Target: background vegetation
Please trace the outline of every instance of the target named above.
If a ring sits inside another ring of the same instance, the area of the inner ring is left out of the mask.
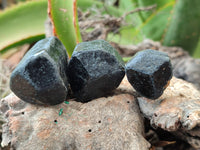
[[[66,1],[62,0],[49,0],[50,5],[49,12],[55,26],[55,30],[56,34],[61,40],[66,47],[70,56],[76,42],[81,40],[78,24],[73,22],[74,8],[76,9],[74,3],[76,2],[78,6],[83,12],[90,11],[95,14],[94,8],[95,9],[101,10],[102,15],[105,14],[123,19],[125,19],[126,24],[125,24],[116,32],[110,32],[107,40],[117,42],[121,44],[136,44],[147,38],[157,41],[160,41],[163,45],[170,46],[180,46],[186,50],[195,57],[200,57],[199,47],[200,19],[200,0],[194,0],[191,2],[187,0],[153,0],[149,1],[143,0],[82,0],[77,1],[73,0]],[[22,0],[13,0],[11,6],[0,12],[0,52],[1,56],[11,48],[27,43],[33,43],[45,37],[44,23],[47,17],[47,0],[34,0],[30,1]],[[1,0],[1,7],[6,7],[2,4],[10,5],[8,0]],[[17,5],[12,4],[17,2]],[[76,21],[78,20],[76,16]]]

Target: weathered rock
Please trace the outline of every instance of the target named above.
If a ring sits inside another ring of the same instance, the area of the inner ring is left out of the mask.
[[[9,84],[9,78],[11,70],[11,68],[5,65],[5,63],[6,61],[0,58],[0,99],[4,97],[10,93]]]
[[[83,42],[77,45],[75,49],[69,62],[68,71],[68,76],[71,87],[74,94],[78,101],[87,102],[95,98],[103,96],[117,88],[124,76],[124,64],[122,59],[115,49],[107,42],[103,40],[97,40],[89,42]]]
[[[145,117],[149,119],[152,126],[155,127],[159,127],[165,130],[169,131],[180,138],[186,141],[190,144],[195,148],[200,149],[200,92],[191,84],[187,82],[177,78],[173,77],[171,81],[169,86],[167,87],[162,96],[154,101],[142,97],[138,98],[139,108],[140,106],[141,111],[144,115]]]
[[[38,106],[23,102],[13,94],[1,100],[0,109],[3,113],[7,121],[3,126],[3,139],[1,145],[5,146],[10,143],[11,147],[15,149],[31,150],[34,149],[41,150],[45,149],[52,150],[57,150],[70,149],[77,150],[126,150],[147,150],[150,148],[150,144],[144,139],[144,132],[143,119],[140,114],[136,101],[133,95],[127,93],[120,87],[131,87],[127,81],[125,81],[119,86],[117,95],[96,99],[87,103],[82,103],[71,100],[69,100],[69,104],[64,103],[54,106],[44,107],[46,106]]]
[[[170,60],[167,54],[158,51],[152,50],[148,49],[150,50],[145,50],[137,53],[126,65],[126,74],[129,81],[136,91],[143,96],[151,99],[155,99],[161,96],[169,81],[172,77],[172,68]]]
[[[180,59],[174,66],[174,75],[179,78],[183,79],[194,84],[195,85],[200,89],[200,70],[199,72],[200,64],[200,59],[195,59],[191,57],[187,57],[184,59]]]
[[[68,83],[66,73],[68,61],[68,58],[65,47],[62,44],[56,37],[51,37],[42,40],[36,43],[27,53],[12,73],[10,80],[10,88],[18,97],[27,102],[37,104],[52,104],[50,105],[58,104],[62,102],[66,99]]]

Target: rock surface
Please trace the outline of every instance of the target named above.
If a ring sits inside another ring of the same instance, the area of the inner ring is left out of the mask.
[[[136,91],[143,96],[151,99],[155,99],[161,96],[167,85],[169,81],[172,77],[172,68],[170,60],[167,54],[165,53],[154,50],[148,49],[149,50],[144,50],[137,53],[135,55],[126,65],[126,74],[129,81]]]
[[[63,45],[56,37],[51,37],[39,41],[30,49],[12,73],[10,80],[10,87],[13,92],[24,101],[29,102],[35,104],[49,104],[53,105],[58,104],[62,102],[66,99],[67,93],[68,83],[66,73],[68,61],[68,58],[65,47]]]
[[[187,82],[177,78],[173,77],[170,83],[170,84],[166,89],[162,96],[154,101],[142,97],[138,98],[139,107],[146,118],[150,119],[150,122],[152,126],[156,128],[159,127],[172,133],[186,141],[190,144],[195,148],[200,149],[200,96],[200,92],[191,84]]]
[[[69,62],[68,71],[68,76],[71,87],[74,94],[78,101],[87,102],[95,98],[103,96],[117,88],[122,80],[125,74],[124,69],[124,63],[121,57],[115,49],[107,42],[103,40],[94,40],[96,41],[85,42],[79,43],[74,50],[72,57]]]
[[[0,108],[7,121],[3,126],[3,135],[2,146],[6,146],[10,143],[11,147],[15,149],[20,149],[27,150],[34,149],[41,150],[45,149],[52,150],[92,150],[146,150],[150,149],[150,145],[144,138],[144,124],[134,96],[133,89],[125,78],[114,96],[102,97],[86,103],[77,102],[71,99],[68,104],[64,103],[54,106],[50,106],[48,107],[35,105],[27,103],[21,100],[13,94],[11,94],[6,98],[1,100]],[[130,90],[126,90],[126,87],[131,87]]]
[[[69,99],[69,104],[64,103],[54,106],[47,107],[30,104],[22,101],[13,94],[1,100],[0,109],[6,120],[6,122],[3,126],[3,138],[2,145],[5,146],[10,144],[12,148],[19,149],[54,149],[88,149],[110,149],[149,149],[149,143],[143,138],[144,132],[143,127],[144,123],[140,115],[137,104],[134,97],[138,97],[138,101],[140,109],[145,117],[149,119],[153,127],[159,127],[172,133],[178,138],[182,139],[191,144],[194,148],[199,149],[200,141],[200,130],[199,126],[200,122],[199,112],[200,108],[200,93],[193,86],[193,85],[180,79],[173,77],[170,84],[160,98],[154,101],[138,96],[136,92],[125,78],[117,89],[114,96],[99,98],[87,103],[80,103]]]

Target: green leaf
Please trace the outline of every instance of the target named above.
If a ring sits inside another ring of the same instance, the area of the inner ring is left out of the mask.
[[[200,39],[199,39],[196,49],[194,51],[192,56],[195,58],[200,58]]]
[[[82,9],[80,10],[86,11],[91,8],[95,6],[96,7],[99,9],[105,8],[104,9],[102,13],[103,14],[107,14],[117,17],[121,17],[123,13],[123,10],[121,9],[116,8],[116,7],[109,6],[103,5],[105,4],[101,2],[96,0],[78,0],[78,7]]]
[[[116,37],[111,39],[111,36],[108,38],[115,42],[120,39],[120,44],[126,44],[137,43],[141,41],[145,38],[148,38],[161,41],[164,34],[168,24],[168,18],[170,18],[170,12],[173,8],[173,6],[175,2],[174,0],[155,0],[151,1],[141,0],[130,0],[126,1],[120,0],[120,8],[124,9],[125,13],[136,8],[140,8],[150,6],[154,4],[156,4],[157,5],[156,10],[152,11],[144,12],[144,11],[132,14],[126,18],[128,18],[128,23],[131,20],[135,20],[134,21],[135,26],[133,27],[124,28],[120,31],[120,35],[116,36],[114,36]],[[141,13],[145,13],[147,14],[145,20],[142,16]],[[144,20],[144,22],[141,21]],[[131,15],[130,19],[129,18]]]
[[[49,0],[50,13],[50,17],[52,20],[54,27],[54,29],[55,33],[65,46],[67,50],[69,56],[71,56],[73,51],[75,47],[78,42],[81,42],[81,37],[78,25],[78,20],[76,15],[74,15],[78,13],[77,12],[73,10],[76,10],[76,0],[67,0],[69,1],[63,0]],[[99,7],[104,7],[103,3],[96,1],[83,0],[79,0],[78,3],[80,7],[87,7],[94,5],[94,4]],[[108,6],[106,10],[108,12],[113,13],[113,11],[115,15],[119,15],[120,14],[115,12],[118,12],[112,7]],[[72,18],[75,17],[75,19]]]
[[[133,2],[135,1],[129,0],[120,0],[119,3],[119,8],[122,9],[124,14],[129,12],[132,11],[137,8],[137,3]],[[127,17],[126,15],[126,22],[129,23],[136,24],[134,23],[141,24],[142,22],[141,18],[138,11],[137,13],[131,14],[130,13]]]
[[[144,39],[143,38],[143,37],[139,35],[135,36],[136,32],[136,28],[135,28],[132,26],[124,26],[126,27],[122,27],[119,32],[119,34],[117,34],[109,33],[107,39],[109,41],[115,42],[122,45],[135,44],[136,44]]]
[[[157,6],[155,11],[157,11],[161,8],[162,8],[170,3],[175,2],[175,0],[137,0],[137,6],[140,7],[145,7],[150,6],[156,4]],[[143,21],[147,21],[145,20],[147,19],[155,12],[153,11],[147,11],[149,12],[142,11],[144,12],[140,12],[141,18],[142,16]]]
[[[142,36],[138,35],[136,36],[137,31],[137,27],[139,27],[140,26],[142,22],[138,12],[135,12],[135,13],[127,15],[125,18],[125,20],[128,25],[124,26],[123,25],[119,31],[119,34],[114,34],[112,33],[108,34],[107,40],[110,41],[112,41],[123,45],[130,44],[136,44],[142,40],[143,38]],[[123,13],[122,14],[121,16],[132,11],[136,8],[137,8],[136,2],[135,2],[132,0],[120,0],[119,3],[119,9],[121,9]]]
[[[186,50],[187,50],[192,54],[198,43],[200,32],[200,12],[199,14],[200,6],[200,1],[198,0],[193,0],[192,2],[187,0],[180,0],[176,3],[170,25],[166,33],[163,44],[167,46],[180,46]]]
[[[124,57],[122,58],[125,63],[126,63],[132,59],[134,57]]]
[[[38,1],[32,1],[18,4],[2,12],[0,12],[0,54],[2,54],[6,52],[11,48],[27,43],[31,43],[36,42],[41,39],[45,37],[45,34],[44,23],[47,18],[47,0],[42,0]],[[104,7],[103,3],[93,0],[79,0],[78,5],[81,9],[86,10],[93,6],[93,5],[97,5],[100,8],[104,8]],[[116,8],[108,6],[104,12],[105,13],[109,12],[112,15],[120,17],[122,13],[122,11]],[[80,35],[78,34],[79,38],[80,40]]]
[[[145,38],[149,38],[153,40],[158,41],[162,40],[163,37],[167,28],[168,24],[171,14],[172,13],[170,13],[173,8],[174,4],[174,2],[172,2],[165,5],[159,9],[155,12],[147,19],[146,20],[139,29],[138,32],[138,33],[143,34],[147,37]]]
[[[134,6],[136,6],[134,2],[131,0],[120,0],[119,3],[119,8],[123,9],[121,10],[130,11],[132,10],[137,7]]]
[[[81,42],[81,38],[80,34],[79,29],[77,18],[76,1],[77,0],[49,0],[49,15],[52,21],[54,27],[54,31],[56,35],[62,42],[67,50],[69,56],[71,56],[73,51],[75,47],[78,42]]]
[[[44,36],[44,21],[46,20],[47,16],[47,2],[43,0],[41,1],[34,1],[23,3],[14,7],[12,7],[2,12],[0,12],[0,54],[4,53],[10,48],[29,42],[35,42],[40,39],[45,37]]]

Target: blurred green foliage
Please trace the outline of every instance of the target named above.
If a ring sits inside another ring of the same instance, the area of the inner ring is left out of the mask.
[[[46,21],[47,15],[46,11],[47,9],[47,5],[46,1],[33,1],[25,3],[21,3],[18,5],[7,8],[5,11],[0,12],[0,54],[4,53],[11,48],[26,43],[31,43],[41,39],[42,38],[44,38],[44,29],[45,31],[44,24],[45,19]]]
[[[107,40],[117,42],[121,44],[136,44],[147,38],[157,41],[159,41],[163,44],[169,46],[180,46],[186,50],[187,50],[195,57],[200,57],[200,46],[199,42],[200,26],[200,0],[194,0],[192,1],[184,0],[112,0],[108,1],[104,0],[78,0],[78,7],[84,12],[95,6],[96,9],[104,10],[101,14],[108,14],[115,17],[120,17],[129,12],[137,8],[142,8],[154,5],[157,7],[149,11],[140,11],[127,15],[125,19],[127,25],[121,27],[118,34],[112,32],[108,35]],[[32,42],[44,37],[44,24],[46,14],[47,0],[41,0],[39,1],[34,1],[22,3],[3,12],[0,12],[0,53],[5,52],[8,48],[22,44],[26,42]],[[73,48],[76,43],[74,41],[78,39],[81,40],[80,34],[78,26],[73,29],[73,16],[71,8],[72,8],[72,0],[67,1],[61,0],[49,0],[56,5],[52,5],[51,11],[55,16],[52,20],[58,25],[55,25],[58,36],[65,45],[67,49],[74,49],[72,48],[67,48],[71,43]],[[36,2],[43,6],[36,12],[34,9]],[[58,8],[70,10],[63,15],[63,12]],[[17,9],[20,9],[22,13],[15,15]],[[72,16],[68,21],[61,19]],[[32,5],[32,10],[27,8]],[[26,32],[20,32],[27,28]],[[33,26],[39,27],[36,30]],[[2,41],[3,37],[7,37]],[[34,19],[35,16],[39,19]],[[29,14],[26,18],[25,16]],[[69,29],[66,28],[67,25]],[[31,40],[27,40],[31,38]]]

